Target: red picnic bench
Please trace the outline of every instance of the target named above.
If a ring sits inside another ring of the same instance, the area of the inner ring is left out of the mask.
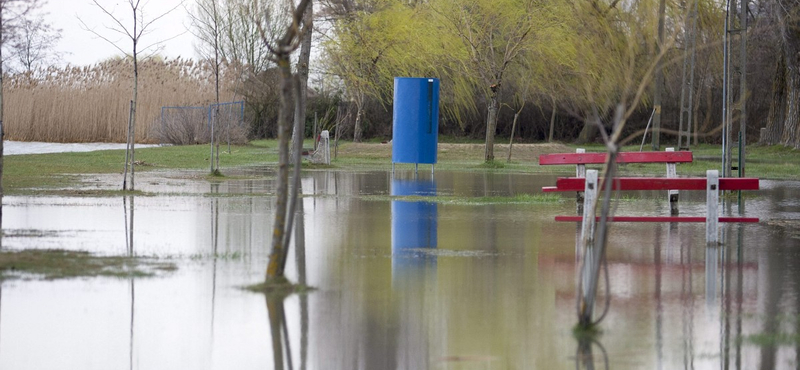
[[[691,163],[693,160],[693,155],[691,151],[676,151],[672,148],[667,148],[665,152],[624,152],[618,153],[616,161],[618,164],[639,163],[666,163],[666,178],[677,178],[676,163]],[[605,164],[607,157],[607,153],[601,152],[586,153],[584,148],[578,148],[575,153],[567,153],[545,154],[539,156],[539,165],[576,165],[576,178],[585,178],[585,166],[588,164]],[[679,201],[678,189],[668,189],[668,197],[672,214],[678,214],[678,199]],[[577,190],[577,202],[582,204],[583,198],[583,187]],[[543,188],[544,191],[555,191],[553,190],[547,190]]]
[[[660,163],[667,160],[677,162],[668,162],[668,177],[623,177],[613,178],[612,189],[621,191],[642,190],[666,190],[670,192],[671,216],[611,216],[606,220],[610,222],[706,222],[706,236],[709,243],[717,241],[717,226],[719,222],[757,223],[760,219],[751,217],[719,217],[718,210],[719,192],[731,190],[759,190],[759,178],[719,178],[717,170],[708,170],[706,178],[676,178],[674,169],[669,168],[670,163],[688,162],[691,158],[691,152],[638,152],[627,155],[623,152],[618,163]],[[597,220],[593,207],[598,191],[605,185],[598,179],[596,170],[590,170],[585,176],[568,178],[558,178],[555,186],[541,188],[545,192],[566,192],[573,191],[586,193],[583,209],[583,216],[555,216],[556,221],[578,222],[592,222]],[[677,208],[677,194],[679,190],[707,190],[706,201],[707,205],[706,216],[697,216],[683,217],[675,216]],[[578,164],[605,163],[605,153],[567,153],[540,156],[540,164]]]

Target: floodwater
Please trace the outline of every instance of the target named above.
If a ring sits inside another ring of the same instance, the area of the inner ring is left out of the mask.
[[[434,177],[422,170],[417,180],[411,173],[311,171],[303,174],[297,233],[287,265],[288,279],[314,286],[316,291],[275,301],[239,288],[263,280],[273,219],[272,176],[214,184],[155,173],[141,173],[136,188],[169,195],[108,198],[5,196],[3,249],[56,248],[92,251],[101,254],[155,256],[177,263],[180,269],[160,277],[135,279],[93,278],[53,281],[20,280],[3,282],[0,288],[0,369],[483,369],[750,369],[795,368],[800,362],[800,234],[766,221],[775,219],[790,223],[800,219],[800,181],[762,181],[762,190],[746,196],[746,215],[762,217],[761,224],[721,225],[723,245],[706,249],[703,224],[614,223],[609,238],[608,263],[610,290],[610,307],[595,341],[575,339],[576,307],[576,224],[553,222],[554,215],[575,213],[575,203],[567,193],[563,202],[539,204],[472,204],[424,202],[428,195],[475,197],[539,193],[541,187],[554,184],[555,176],[437,171]],[[619,202],[618,215],[668,214],[666,194],[641,192]],[[705,208],[703,194],[683,193],[681,215],[701,215]],[[724,214],[735,214],[736,205],[722,206]],[[392,198],[388,195],[418,195],[410,198]]]

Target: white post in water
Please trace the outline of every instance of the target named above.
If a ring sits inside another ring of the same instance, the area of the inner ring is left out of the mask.
[[[576,164],[576,177],[581,178],[586,178],[586,168],[585,164]],[[580,210],[581,204],[584,200],[583,193],[579,191],[577,194],[576,201],[578,204],[578,212],[582,212]],[[585,148],[577,148],[575,152],[580,154],[585,153]]]
[[[672,215],[677,215],[679,212],[678,206],[679,196],[679,190],[668,190],[668,198],[670,206],[670,211]],[[667,178],[677,178],[676,163],[672,162],[666,164]],[[674,147],[666,148],[666,152],[674,152]]]
[[[706,241],[709,246],[718,244],[718,224],[719,218],[718,211],[719,189],[719,174],[718,170],[707,170],[707,203],[706,226]]]
[[[593,259],[596,258],[594,250],[595,212],[595,208],[598,191],[598,170],[586,170],[585,193],[583,207],[583,211],[582,226],[580,240],[580,248],[576,253],[579,258],[581,268],[579,274],[580,284],[582,288],[580,293],[584,304],[593,305],[595,302],[588,302],[588,294],[592,280],[591,268]],[[588,312],[591,312],[591,307]]]

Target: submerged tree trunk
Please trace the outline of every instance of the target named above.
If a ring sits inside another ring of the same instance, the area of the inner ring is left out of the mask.
[[[272,247],[269,258],[266,274],[266,280],[283,276],[283,261],[288,253],[287,246],[283,245],[287,213],[288,189],[289,143],[291,128],[289,124],[292,115],[291,104],[293,78],[288,53],[277,62],[281,72],[281,88],[280,106],[278,122],[278,137],[279,159],[277,177],[275,216],[272,237]]]
[[[299,115],[298,111],[304,109],[299,98],[300,94],[300,88],[298,80],[292,73],[290,58],[291,53],[296,49],[296,41],[300,34],[299,25],[311,0],[302,0],[297,6],[293,15],[292,24],[288,26],[286,32],[272,49],[274,58],[281,74],[280,89],[280,106],[278,118],[279,161],[278,166],[276,193],[275,220],[273,224],[272,245],[267,266],[265,281],[272,281],[283,278],[291,235],[292,221],[287,221],[287,217],[292,217],[299,181],[299,163],[295,164],[293,190],[291,200],[289,196],[288,167],[289,163],[289,145],[291,130],[292,114]],[[302,141],[298,141],[299,145],[295,145],[295,153],[299,158],[299,151],[302,147]],[[300,120],[295,120],[296,127]]]

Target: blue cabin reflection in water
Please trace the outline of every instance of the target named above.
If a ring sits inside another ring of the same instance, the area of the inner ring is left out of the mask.
[[[391,205],[392,217],[392,263],[393,275],[401,273],[405,270],[414,270],[418,267],[436,263],[436,256],[428,251],[437,247],[437,227],[438,217],[437,204],[432,202],[413,200],[393,200]],[[393,178],[391,185],[391,196],[436,196],[436,182],[432,179],[399,179]]]

